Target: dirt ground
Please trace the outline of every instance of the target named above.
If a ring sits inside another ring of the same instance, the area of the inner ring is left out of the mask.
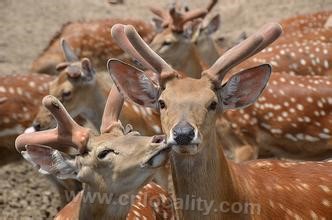
[[[167,0],[124,0],[125,5],[109,6],[106,0],[32,0],[0,0],[0,73],[27,73],[30,65],[33,60],[43,49],[56,31],[67,21],[96,19],[101,18],[124,17],[150,19],[151,15],[148,9],[149,5],[166,6],[171,2]],[[59,198],[55,190],[44,176],[38,174],[28,163],[22,162],[9,164],[0,168],[0,219],[50,219],[56,212],[59,202]],[[222,18],[222,27],[217,35],[221,36],[236,37],[241,31],[251,32],[264,23],[271,21],[276,21],[294,15],[332,9],[332,0],[278,0],[221,0],[213,13],[220,13]],[[193,8],[206,2],[202,0],[183,0]]]

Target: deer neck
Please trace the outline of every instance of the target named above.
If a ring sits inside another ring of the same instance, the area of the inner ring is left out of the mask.
[[[220,56],[221,55],[214,40],[209,36],[205,36],[204,38],[200,39],[196,45],[196,50],[198,54],[202,64],[202,66],[208,67],[212,66],[215,62]]]
[[[191,156],[177,154],[176,152],[172,152],[171,157],[172,171],[174,183],[176,198],[178,201],[180,198],[180,206],[178,207],[181,219],[216,219],[227,218],[224,212],[214,212],[215,209],[219,210],[220,204],[225,201],[229,202],[238,201],[238,194],[235,188],[235,180],[233,177],[232,171],[223,153],[222,148],[217,145],[215,129],[208,137],[204,137],[205,142],[202,143],[202,150],[198,154]],[[202,201],[200,207],[197,205],[203,200],[209,207],[203,205]],[[204,207],[202,212],[202,206]]]
[[[104,219],[121,220],[125,219],[130,209],[131,205],[132,197],[133,199],[138,192],[139,191],[135,191],[124,194],[118,195],[109,191],[106,187],[101,187],[102,185],[95,186],[91,186],[86,184],[84,187],[83,196],[81,201],[80,212],[80,218],[78,218],[82,220],[89,219]]]
[[[97,74],[96,80],[96,84],[93,90],[89,95],[91,97],[87,97],[90,101],[86,107],[82,109],[81,113],[80,113],[82,116],[93,124],[95,128],[99,128],[101,124],[102,117],[104,109],[107,99],[107,95],[111,88],[100,75],[102,74]]]

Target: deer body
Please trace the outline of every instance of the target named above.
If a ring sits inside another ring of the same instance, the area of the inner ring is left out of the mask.
[[[99,20],[84,22],[70,22],[63,25],[61,29],[53,38],[43,52],[33,63],[31,69],[32,71],[36,72],[52,74],[56,74],[56,65],[64,61],[63,55],[61,50],[58,46],[61,38],[65,38],[73,48],[79,58],[88,57],[96,67],[105,69],[105,63],[109,57],[121,57],[122,52],[109,37],[109,30],[114,24],[119,23],[132,24],[138,29],[142,37],[149,42],[150,42],[154,35],[154,28],[142,20],[124,19],[102,19],[104,20]]]
[[[0,123],[0,147],[1,155],[7,155],[1,159],[1,166],[19,158],[16,152],[13,151],[13,146],[15,142],[15,138],[25,130],[33,120],[33,119],[37,113],[38,106],[42,98],[47,92],[49,84],[53,77],[47,76],[42,76],[38,74],[30,73],[32,74],[16,74],[0,76],[0,101]]]
[[[286,74],[274,73],[271,77],[269,84],[256,103],[248,108],[237,111],[228,111],[224,113],[224,117],[231,123],[231,130],[244,139],[251,145],[257,147],[261,150],[267,150],[273,155],[281,158],[302,159],[325,159],[331,157],[331,134],[330,134],[332,119],[330,114],[332,101],[330,98],[331,82],[329,78],[321,76],[293,76]],[[256,154],[253,158],[257,158]]]
[[[300,15],[285,19],[280,21],[280,23],[284,29],[285,33],[290,33],[294,31],[304,31],[310,29],[315,29],[324,28],[326,23],[331,16],[332,15],[332,11],[320,11],[322,12],[318,12],[310,14]]]

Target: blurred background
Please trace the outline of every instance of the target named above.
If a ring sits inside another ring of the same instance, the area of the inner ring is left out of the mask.
[[[146,21],[151,20],[152,16],[147,6],[157,6],[168,7],[172,1],[166,0],[124,0],[123,4],[111,5],[105,0],[26,0],[22,1],[16,0],[0,0],[0,74],[27,73],[32,62],[48,44],[53,35],[61,28],[62,24],[71,21],[85,20],[86,21],[101,18],[139,18]],[[57,193],[47,180],[33,169],[31,165],[23,161],[0,167],[0,219],[50,219],[56,212],[59,205],[59,199]],[[221,14],[222,24],[220,29],[214,37],[224,37],[228,39],[234,39],[243,31],[249,34],[258,27],[265,23],[305,13],[332,9],[332,0],[262,0],[221,0],[210,15],[211,16],[217,13]],[[188,0],[183,2],[190,4],[190,8],[194,8],[206,2],[202,0]]]

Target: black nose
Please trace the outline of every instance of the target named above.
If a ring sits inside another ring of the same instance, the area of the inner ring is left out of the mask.
[[[32,126],[36,131],[40,131],[41,130],[41,126],[40,123],[36,122],[35,121],[32,125]]]
[[[181,121],[174,127],[172,133],[173,133],[173,137],[175,141],[178,145],[186,145],[190,144],[193,139],[195,135],[195,132],[194,127],[192,127],[189,123],[185,121]]]

